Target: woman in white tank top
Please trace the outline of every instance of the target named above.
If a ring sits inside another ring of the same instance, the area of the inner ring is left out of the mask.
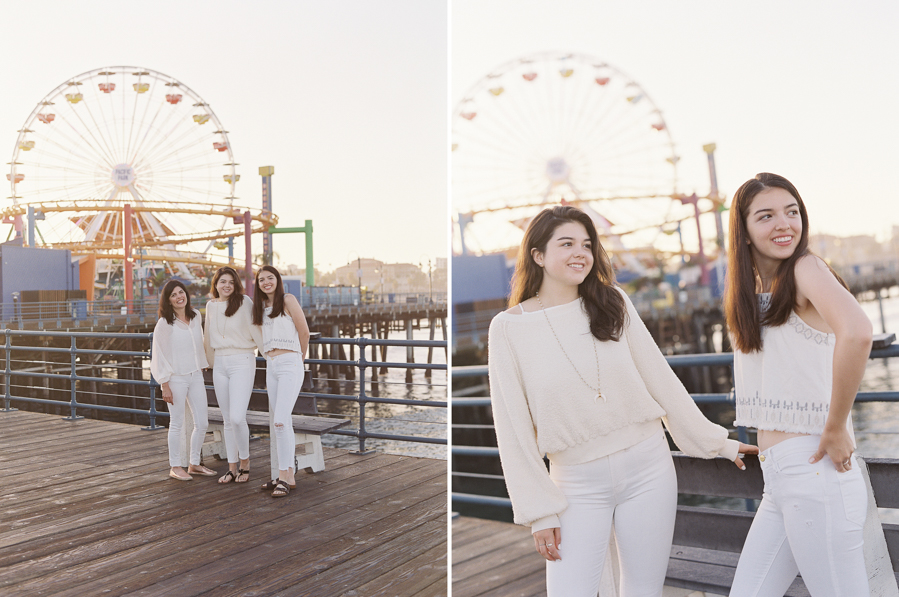
[[[808,217],[804,203],[792,183],[780,176],[763,172],[740,186],[731,207],[729,254],[725,301],[727,322],[734,347],[737,424],[756,428],[766,489],[742,551],[730,597],[782,597],[799,572],[813,597],[869,595],[864,550],[864,527],[869,499],[861,467],[853,454],[855,446],[850,414],[872,344],[872,325],[844,284],[825,262],[808,251]]]
[[[299,302],[292,294],[285,294],[280,273],[273,266],[265,265],[257,272],[255,286],[257,299],[253,311],[253,324],[262,328],[263,353],[266,359],[266,381],[270,418],[270,443],[274,458],[278,461],[279,477],[262,485],[263,490],[272,490],[272,497],[286,497],[295,486],[295,437],[292,422],[292,412],[302,385],[304,373],[303,364],[310,336],[308,326]]]

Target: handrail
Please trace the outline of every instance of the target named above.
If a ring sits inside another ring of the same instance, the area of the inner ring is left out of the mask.
[[[130,357],[146,360],[151,359],[152,333],[74,332],[0,329],[2,343],[0,349],[3,353],[3,407],[0,412],[13,410],[11,402],[21,402],[71,407],[67,420],[79,420],[78,409],[83,409],[149,416],[150,425],[144,429],[153,430],[162,428],[156,424],[157,417],[168,417],[169,413],[156,410],[157,389],[159,385],[151,375],[149,380],[106,378],[78,374],[80,370],[97,367],[108,368],[117,366],[113,364],[91,364],[79,362],[78,356],[103,354]],[[448,400],[430,400],[374,397],[366,394],[366,370],[373,368],[447,370],[447,365],[438,363],[411,363],[370,360],[365,356],[365,348],[386,346],[432,348],[447,348],[446,341],[406,340],[379,340],[361,337],[357,338],[312,338],[309,344],[328,345],[351,345],[359,347],[359,358],[354,360],[328,359],[306,359],[305,363],[312,365],[335,365],[355,367],[358,371],[358,393],[354,395],[302,392],[299,396],[351,401],[359,404],[359,429],[336,429],[330,433],[355,437],[359,440],[359,451],[364,452],[366,439],[375,439],[445,445],[448,439],[373,432],[366,431],[365,404],[389,404],[444,408],[448,406]],[[147,395],[135,397],[149,400],[149,407],[145,409],[78,402],[78,382],[92,382],[147,388]],[[66,401],[16,395],[12,391],[12,380],[18,377],[69,380],[70,399]],[[69,362],[51,362],[53,366],[62,367],[65,372],[39,371],[12,367],[13,354],[18,352],[32,353],[39,352],[70,354]],[[78,340],[111,338],[139,340],[147,350],[102,350],[78,347]],[[70,347],[13,345],[13,339],[18,337],[46,337],[70,339]],[[264,388],[253,392],[266,392]],[[260,356],[257,361],[265,360]]]
[[[718,366],[733,366],[733,352],[689,355],[665,355],[666,361],[673,367]],[[456,502],[477,505],[487,505],[511,508],[511,501],[507,498],[466,493],[452,492],[451,499]],[[454,443],[451,448],[451,456],[466,456],[490,458],[499,458],[499,448],[488,446],[472,446],[458,445]],[[868,391],[856,393],[856,402],[899,402],[899,391]],[[474,366],[453,366],[452,371],[453,379],[488,377],[488,368],[485,364]],[[452,401],[453,408],[491,407],[490,396],[462,397],[453,396]],[[734,403],[733,394],[716,393],[708,394],[695,393],[690,395],[696,403],[712,404]],[[884,358],[899,357],[899,342],[885,347],[872,350],[869,358]],[[465,477],[471,474],[451,470],[451,477]],[[737,431],[740,436],[740,441],[745,441],[745,428],[740,427]],[[478,475],[492,479],[501,479],[502,475]],[[484,428],[492,428],[492,425],[484,424]],[[453,424],[452,428],[466,428]]]

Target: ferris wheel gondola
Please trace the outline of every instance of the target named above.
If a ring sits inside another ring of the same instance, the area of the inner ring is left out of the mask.
[[[234,206],[236,186],[239,176],[227,131],[206,101],[184,83],[163,73],[140,67],[120,66],[95,69],[68,79],[40,100],[19,131],[7,177],[11,186],[11,203],[1,211],[21,233],[21,218],[28,206],[44,214],[45,220],[38,223],[36,245],[70,249],[75,254],[92,254],[108,260],[121,259],[124,230],[130,226],[134,247],[143,260],[166,262],[170,270],[191,278],[189,264],[214,262],[215,241],[244,232],[231,220],[245,209]],[[257,231],[274,223],[256,214]],[[129,204],[133,212],[130,223],[123,220],[124,204]]]
[[[636,81],[606,62],[580,53],[540,53],[510,61],[493,70],[471,87],[453,111],[452,184],[454,210],[460,214],[456,248],[490,252],[517,244],[521,237],[521,227],[540,207],[565,201],[590,208],[601,230],[610,238],[631,230],[631,245],[652,245],[665,223],[682,218],[684,209],[676,199],[678,158],[669,129],[658,106]]]

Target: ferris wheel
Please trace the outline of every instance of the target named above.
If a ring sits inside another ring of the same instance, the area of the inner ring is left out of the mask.
[[[677,191],[677,153],[662,113],[643,88],[623,72],[592,56],[567,53],[538,53],[504,63],[473,85],[454,109],[452,121],[452,189],[454,209],[460,215],[457,241],[476,251],[494,251],[519,243],[522,226],[544,205],[566,201],[588,209],[604,236],[620,239],[625,235],[635,245],[652,244],[664,225],[690,212],[673,198]]]
[[[225,238],[243,234],[245,228],[233,219],[246,210],[234,205],[236,185],[239,179],[227,131],[206,101],[183,83],[170,76],[146,68],[122,66],[96,69],[66,80],[39,101],[19,131],[7,177],[11,186],[11,204],[0,212],[14,226],[9,235],[22,232],[22,217],[29,206],[45,218],[37,224],[37,246],[69,249],[75,254],[94,254],[101,258],[122,259],[125,228],[130,227],[133,245],[141,260],[158,260],[167,264],[170,270],[190,277],[189,264],[214,264],[214,253],[223,251]],[[253,217],[256,232],[275,224],[274,216],[257,212]],[[124,204],[132,208],[131,222],[124,221]]]

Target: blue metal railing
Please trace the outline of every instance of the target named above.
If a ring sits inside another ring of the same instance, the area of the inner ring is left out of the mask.
[[[733,367],[733,353],[715,353],[711,354],[681,355],[665,356],[671,367],[726,366]],[[464,493],[452,492],[451,499],[455,502],[477,505],[499,506],[511,509],[511,501],[507,498]],[[468,456],[494,458],[499,458],[498,448],[486,446],[463,446],[454,444],[451,449],[451,456]],[[899,402],[899,391],[875,391],[871,392],[859,392],[856,397],[856,402]],[[485,378],[488,374],[487,366],[452,367],[452,378]],[[695,401],[702,404],[718,404],[733,403],[732,395],[723,393],[690,394]],[[479,407],[490,406],[491,402],[489,397],[460,398],[454,396],[451,403],[455,407]],[[870,358],[882,358],[899,357],[899,343],[895,343],[885,348],[872,350]],[[497,480],[503,479],[503,475],[451,471],[451,477],[470,477]],[[738,440],[747,444],[748,439],[745,427],[737,427]],[[479,425],[478,428],[486,428],[493,429],[493,425]],[[453,429],[466,427],[453,425]]]
[[[161,429],[156,423],[157,417],[168,417],[170,413],[156,410],[158,383],[151,377],[144,379],[142,363],[151,357],[152,334],[80,332],[56,332],[36,330],[2,330],[4,359],[3,378],[3,399],[5,411],[15,410],[10,403],[19,402],[71,407],[67,420],[81,419],[77,409],[84,409],[147,416],[150,422],[148,430]],[[311,344],[354,345],[359,347],[359,358],[355,360],[317,359],[306,359],[306,364],[318,366],[337,365],[358,368],[358,393],[354,395],[304,392],[300,396],[357,402],[359,406],[359,429],[338,429],[330,433],[355,437],[359,440],[359,451],[364,452],[366,439],[376,439],[446,445],[447,439],[384,433],[366,432],[366,404],[392,404],[426,407],[446,408],[447,400],[402,399],[368,396],[365,389],[366,370],[374,367],[385,368],[423,370],[447,370],[446,364],[389,362],[366,358],[365,347],[397,347],[446,348],[446,341],[402,340],[376,340],[359,337],[351,339],[329,338],[313,338]],[[79,388],[79,382],[109,384],[145,388],[145,395],[127,397],[149,399],[149,407],[145,409],[78,402],[78,394],[86,391]],[[90,355],[106,355],[138,359],[139,365],[133,369],[139,379],[122,379],[79,374],[79,370],[103,368],[122,368],[119,364],[92,364],[81,359]],[[147,350],[111,350],[79,347],[78,342],[97,339],[134,340],[140,342]],[[31,393],[50,391],[49,380],[68,380],[68,401],[16,394],[13,390],[23,388]],[[26,338],[69,338],[69,347],[15,345],[13,339]],[[13,355],[24,356],[20,353],[66,353],[70,355],[69,361],[37,361],[33,359],[16,359]],[[15,386],[13,381],[18,378],[48,379],[48,386]],[[53,372],[54,367],[68,369],[63,372]],[[13,366],[21,362],[26,366]]]

